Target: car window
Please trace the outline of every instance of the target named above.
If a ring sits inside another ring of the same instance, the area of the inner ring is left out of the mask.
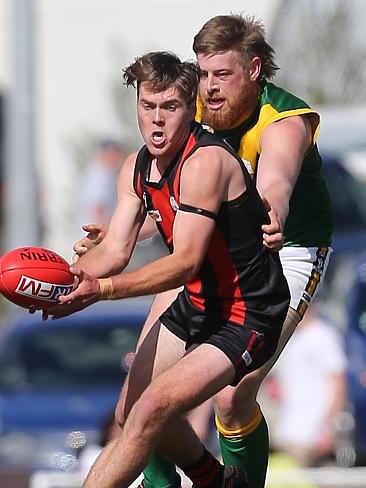
[[[330,162],[324,165],[324,172],[333,203],[335,215],[335,226],[336,230],[349,230],[362,228],[366,228],[366,193],[361,183],[338,162]]]
[[[138,328],[124,328],[103,324],[103,327],[66,327],[31,329],[20,335],[11,343],[2,359],[0,366],[0,387],[13,388],[17,389],[33,387],[37,388],[77,387],[97,385],[120,384],[126,373],[126,357],[134,351],[139,331]]]

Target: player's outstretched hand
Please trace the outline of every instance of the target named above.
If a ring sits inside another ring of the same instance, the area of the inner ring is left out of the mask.
[[[53,320],[65,317],[83,309],[96,302],[99,300],[101,295],[99,283],[97,279],[80,269],[75,267],[70,267],[70,271],[74,274],[76,287],[75,287],[74,291],[67,295],[59,296],[59,304],[48,308],[44,310],[42,316],[43,320],[47,320],[51,316]]]
[[[75,253],[73,257],[73,263],[77,262],[78,258],[94,247],[98,245],[103,239],[106,233],[107,226],[102,224],[85,224],[81,227],[88,234],[73,244],[73,249]]]
[[[266,198],[262,196],[262,200],[268,213],[270,219],[270,223],[262,225],[263,235],[263,244],[267,247],[273,251],[279,251],[283,246],[283,226],[281,222],[280,218],[276,210],[271,206]]]

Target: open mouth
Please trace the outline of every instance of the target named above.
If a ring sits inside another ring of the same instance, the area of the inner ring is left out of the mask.
[[[219,98],[210,98],[208,99],[207,100],[207,104],[209,108],[213,110],[217,110],[221,108],[224,104],[225,103],[225,99]]]
[[[165,139],[163,131],[155,131],[152,133],[151,140],[151,141],[155,147],[162,147],[165,143]]]

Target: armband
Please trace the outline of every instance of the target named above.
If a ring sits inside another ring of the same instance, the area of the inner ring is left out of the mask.
[[[196,214],[205,216],[214,220],[216,220],[216,214],[210,211],[200,208],[185,204],[180,203],[179,206],[179,210],[186,212],[194,213]]]
[[[113,285],[111,277],[107,278],[104,278],[98,279],[98,281],[100,289],[100,294],[102,299],[112,299],[113,295]]]

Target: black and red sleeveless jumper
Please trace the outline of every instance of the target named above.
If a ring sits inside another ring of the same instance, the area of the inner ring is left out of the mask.
[[[233,155],[242,169],[246,184],[246,192],[233,200],[222,203],[216,216],[208,215],[215,218],[215,227],[201,269],[195,278],[186,285],[178,300],[186,325],[187,334],[191,337],[198,333],[205,335],[220,328],[223,323],[231,323],[243,327],[247,326],[259,332],[272,333],[278,336],[289,301],[289,293],[286,280],[283,275],[278,254],[270,251],[262,245],[263,237],[262,224],[268,223],[268,215],[253,182],[242,161],[230,147],[217,136],[203,129],[199,124],[193,123],[190,134],[184,145],[163,174],[159,182],[150,182],[149,177],[152,158],[145,145],[140,151],[137,157],[134,175],[134,188],[138,196],[143,200],[148,212],[155,220],[162,237],[171,253],[174,249],[172,234],[174,221],[178,209],[204,214],[205,210],[188,207],[180,199],[180,179],[183,166],[187,160],[198,148],[211,145],[223,147]]]

